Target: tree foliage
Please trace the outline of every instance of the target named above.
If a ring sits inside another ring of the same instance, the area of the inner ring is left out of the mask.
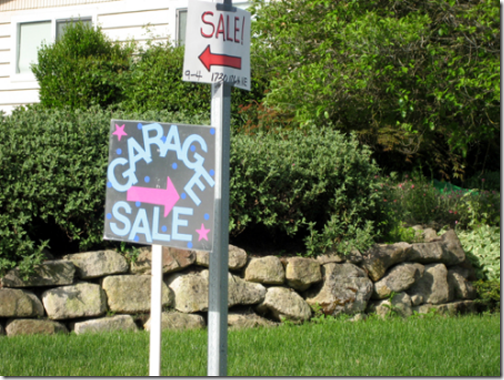
[[[99,28],[94,28],[81,22],[76,22],[68,25],[62,38],[53,44],[44,44],[38,52],[38,64],[32,66],[32,70],[40,86],[40,100],[43,106],[49,108],[61,108],[68,106],[74,109],[80,108],[84,109],[94,105],[99,105],[103,107],[119,102],[122,96],[122,86],[123,74],[129,69],[131,53],[131,47],[114,43],[105,37]]]
[[[182,82],[183,68],[184,48],[180,46],[173,46],[170,42],[159,44],[150,43],[147,49],[139,49],[136,53],[137,59],[132,65],[122,84],[123,90],[123,99],[120,108],[126,111],[143,112],[150,110],[165,110],[171,112],[183,111],[192,115],[210,111],[211,95],[211,85],[204,83]],[[257,78],[252,85],[252,91],[248,92],[232,87],[232,110],[236,115],[241,105],[245,105],[254,98],[262,95],[263,85],[261,79]]]
[[[265,105],[287,119],[292,119],[306,125],[326,119],[343,132],[356,131],[362,141],[372,146],[375,152],[398,151],[407,158],[422,156],[436,164],[442,175],[460,177],[464,171],[464,160],[483,159],[482,166],[489,163],[489,153],[498,151],[497,138],[500,131],[500,48],[499,5],[496,1],[418,0],[373,1],[285,0],[270,2],[254,0],[252,11],[256,19],[252,29],[256,37],[252,51],[262,60],[262,67],[271,77],[271,90],[265,97]]]

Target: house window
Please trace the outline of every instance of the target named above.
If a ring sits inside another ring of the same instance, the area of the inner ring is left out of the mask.
[[[43,14],[33,14],[17,17],[13,17],[11,23],[12,27],[11,31],[11,35],[16,37],[11,39],[11,80],[15,82],[32,81],[36,80],[31,70],[31,65],[38,63],[38,51],[43,44],[51,44],[63,35],[66,27],[71,23],[81,21],[86,24],[93,25],[92,21],[96,18],[92,16],[81,17],[80,15],[73,15],[68,12],[60,12],[56,14],[47,13]]]
[[[185,45],[186,35],[187,13],[187,9],[180,9],[178,10],[177,11],[177,41],[178,45]]]
[[[72,23],[81,22],[85,25],[86,25],[92,26],[92,22],[90,16],[89,18],[75,19],[64,19],[56,20],[56,41],[60,40],[64,34],[64,32],[67,26]]]
[[[30,64],[37,62],[37,55],[38,49],[44,41],[47,43],[52,41],[52,36],[51,21],[45,21],[41,22],[31,22],[18,24],[18,40],[16,66],[16,73],[22,74],[27,73],[31,73]]]

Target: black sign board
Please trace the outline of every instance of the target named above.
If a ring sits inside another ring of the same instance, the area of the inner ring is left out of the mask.
[[[166,123],[136,121],[112,120],[111,125],[107,178],[105,224],[105,239],[152,245],[153,244],[181,248],[211,251],[214,219],[215,155],[215,129],[211,127]]]

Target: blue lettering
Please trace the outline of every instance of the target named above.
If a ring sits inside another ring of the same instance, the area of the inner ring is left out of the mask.
[[[188,182],[185,186],[184,189],[189,196],[198,207],[201,201],[192,189],[193,185],[197,185],[202,192],[205,188],[204,184],[201,182],[200,177],[205,178],[209,185],[212,187],[214,186],[215,182],[202,166],[201,166],[194,169],[195,173]]]
[[[127,202],[123,201],[118,201],[120,202],[115,203],[112,209],[112,214],[115,219],[124,224],[124,228],[119,228],[115,222],[110,223],[110,227],[113,233],[119,236],[125,236],[130,231],[131,225],[129,218],[127,216],[120,214],[119,209],[123,208],[127,214],[131,214],[131,207]]]
[[[172,212],[172,240],[188,241],[192,241],[192,234],[182,234],[178,232],[178,226],[188,226],[188,220],[179,219],[179,215],[193,215],[193,209],[185,207],[173,207]]]
[[[145,238],[148,243],[152,243],[152,238],[150,233],[148,220],[146,210],[142,208],[140,208],[133,224],[128,240],[134,240],[136,234],[144,234]]]
[[[125,158],[119,157],[112,161],[108,167],[107,176],[111,183],[113,188],[118,191],[121,192],[127,191],[131,186],[138,182],[138,181],[133,171],[131,174],[129,170],[123,173],[123,177],[128,179],[127,183],[123,185],[123,184],[119,183],[116,178],[114,172],[116,166],[121,165],[126,165],[129,161]]]
[[[182,153],[180,139],[177,125],[172,125],[169,131],[164,145],[161,150],[160,155],[161,157],[165,157],[168,151],[171,150],[176,152],[178,160],[182,160]]]
[[[129,138],[127,142],[128,148],[129,165],[130,165],[129,169],[124,173],[123,172],[123,177],[134,176],[136,171],[136,163],[143,159],[148,165],[152,161],[150,155],[148,155],[146,151],[142,148],[134,138]],[[135,151],[139,153],[137,155]]]
[[[207,153],[207,146],[205,141],[200,135],[192,134],[184,141],[182,149],[183,153],[183,161],[186,166],[191,169],[194,169],[203,165],[204,159],[202,156],[197,153],[194,154],[194,158],[196,158],[196,162],[191,162],[188,157],[188,151],[192,143],[198,141],[203,151]]]
[[[163,150],[165,145],[162,140],[163,130],[162,126],[158,123],[154,123],[142,126],[142,132],[144,143],[144,149],[148,156],[152,157],[151,149],[150,144],[154,144],[158,146],[160,150]],[[150,131],[155,131],[156,135],[151,137],[149,134]],[[160,156],[164,158],[164,155]]]

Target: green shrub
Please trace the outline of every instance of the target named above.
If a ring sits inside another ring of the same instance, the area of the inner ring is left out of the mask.
[[[384,177],[382,183],[386,196],[383,202],[387,204],[388,211],[398,226],[404,223],[409,226],[420,224],[429,225],[438,229],[446,225],[455,228],[471,228],[487,224],[493,226],[500,226],[500,194],[494,190],[490,191],[476,189],[470,191],[466,189],[451,191],[447,186],[443,189],[439,190],[432,182],[428,180],[419,172],[413,172],[413,174],[405,174],[400,181],[393,172],[388,179]]]
[[[25,273],[43,258],[42,249],[48,245],[61,253],[70,253],[66,249],[83,250],[108,244],[102,241],[103,230],[106,170],[108,163],[108,151],[110,120],[114,118],[207,124],[210,120],[200,116],[188,117],[184,114],[175,114],[164,111],[141,114],[102,110],[96,106],[86,111],[66,109],[60,110],[49,110],[37,105],[26,109],[22,108],[15,110],[11,116],[2,116],[0,122],[0,225],[0,273],[20,263]]]
[[[496,281],[500,281],[500,228],[484,225],[471,231],[467,231],[457,230],[457,234],[465,252],[475,269],[478,279]]]
[[[182,110],[191,113],[210,112],[210,86],[196,83],[182,81],[183,71],[183,61],[184,51],[183,47],[173,47],[168,44],[161,45],[151,45],[148,49],[139,51],[137,62],[133,63],[129,74],[123,85],[124,99],[121,108],[128,111],[143,112],[150,110],[159,110],[164,109],[171,112]]]
[[[2,116],[0,132],[0,232],[0,272],[22,263],[27,270],[42,259],[42,249],[49,244],[52,252],[58,254],[107,246],[112,243],[102,241],[103,232],[106,170],[108,162],[108,147],[110,118],[196,124],[209,124],[207,115],[193,115],[156,111],[141,113],[127,113],[113,109],[103,110],[96,106],[86,111],[66,109],[49,111],[39,105],[18,109],[10,116]],[[282,132],[248,136],[236,134],[231,138],[230,231],[236,235],[252,225],[263,225],[271,232],[304,237],[309,255],[333,248],[345,254],[353,248],[364,250],[371,244],[374,231],[372,221],[379,220],[381,195],[377,179],[378,167],[370,161],[368,148],[359,146],[354,137],[349,139],[328,128],[313,127],[306,132],[294,131],[288,134]]]
[[[79,22],[68,25],[62,38],[53,44],[43,46],[38,52],[38,64],[31,68],[40,85],[40,100],[43,106],[49,108],[60,108],[68,106],[74,109],[81,108],[87,108],[93,105],[99,105],[103,107],[119,102],[122,96],[122,83],[124,74],[129,68],[132,49],[127,46],[123,47],[119,44],[113,43],[102,34],[100,28],[95,29],[88,25]]]
[[[371,161],[369,148],[360,146],[354,137],[346,138],[343,134],[326,127],[311,126],[304,132],[297,130],[287,132],[276,129],[267,134],[261,132],[254,136],[235,134],[232,139],[230,166],[231,173],[230,186],[230,229],[233,234],[240,234],[248,225],[259,224],[264,225],[272,232],[281,233],[293,236],[299,233],[304,236],[308,255],[320,253],[328,249],[334,249],[342,253],[348,253],[354,248],[361,250],[367,249],[372,243],[377,225],[371,221],[379,221],[381,216],[380,203],[382,196],[378,181],[378,167]]]
[[[500,172],[486,172],[486,173],[471,177],[464,182],[464,187],[472,189],[476,188],[479,189],[489,191],[495,191],[500,192]]]
[[[163,44],[150,44],[146,50],[139,50],[137,62],[132,64],[129,74],[123,83],[123,91],[124,99],[120,106],[122,110],[129,111],[144,112],[148,110],[166,110],[171,112],[182,111],[192,114],[209,113],[211,101],[211,84],[188,82],[182,81],[183,73],[184,47],[173,47],[169,42]],[[260,99],[264,90],[264,79],[257,74],[261,71],[252,71],[253,77],[250,92],[238,89],[233,87],[231,100],[232,113],[237,115],[241,106],[245,106],[254,99]]]
[[[265,96],[265,105],[273,108],[285,118],[292,118],[300,124],[332,121],[336,128],[346,132],[353,131],[375,151],[377,160],[383,165],[387,162],[397,171],[405,160],[430,163],[440,175],[460,178],[464,172],[491,168],[495,169],[499,154],[500,112],[500,43],[499,8],[496,1],[403,0],[399,1],[253,0],[251,8],[255,21],[252,25],[253,41],[252,52],[262,58],[263,70],[271,75],[271,91]]]
[[[500,312],[500,305],[501,291],[500,280],[490,280],[488,281],[480,280],[473,282],[473,284],[477,293],[476,301],[482,311]]]

